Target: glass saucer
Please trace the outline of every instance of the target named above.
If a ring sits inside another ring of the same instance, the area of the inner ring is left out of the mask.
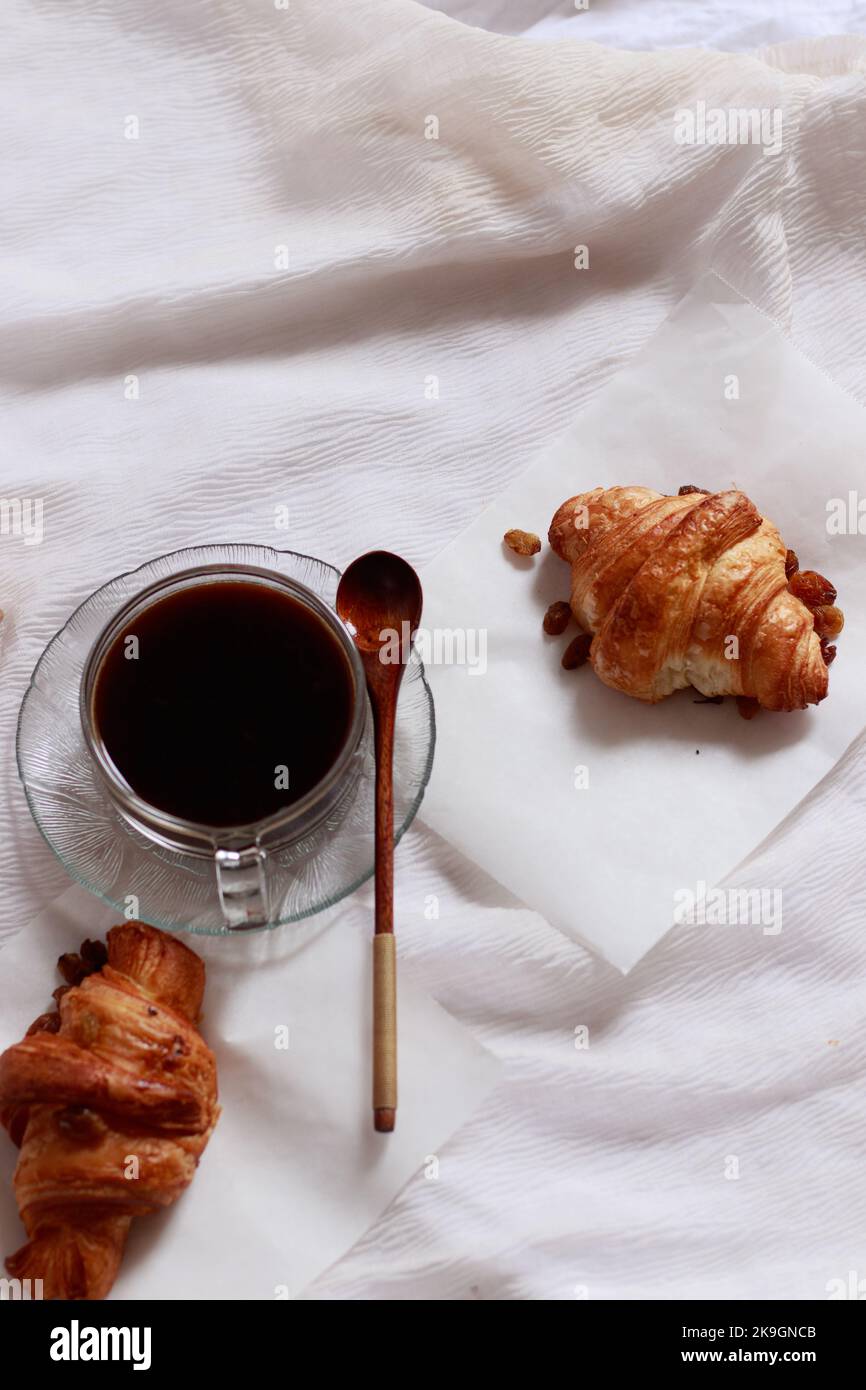
[[[30,811],[44,839],[71,876],[125,917],[138,918],[166,930],[218,935],[229,934],[223,918],[212,864],[154,844],[123,819],[107,794],[84,741],[79,709],[79,690],[86,659],[101,630],[120,607],[154,581],[203,564],[252,564],[286,575],[306,586],[333,608],[340,574],[335,568],[309,556],[256,545],[225,544],[179,550],[112,579],[86,599],[47,646],[35,668],[18,717],[17,764]],[[272,921],[260,930],[301,920],[337,903],[371,876],[374,866],[374,809],[375,771],[370,718],[357,788],[349,804],[305,841],[270,855],[268,869]],[[434,702],[419,657],[413,652],[407,665],[399,696],[394,755],[394,838],[398,841],[415,817],[430,775],[435,742]]]

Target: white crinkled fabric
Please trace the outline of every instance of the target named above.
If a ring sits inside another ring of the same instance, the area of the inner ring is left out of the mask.
[[[806,354],[866,403],[866,39],[807,40],[749,55],[705,51],[619,52],[577,41],[543,43],[476,30],[408,0],[292,1],[286,10],[260,0],[114,0],[9,0],[0,70],[0,143],[4,183],[0,387],[6,438],[2,495],[45,498],[44,544],[0,537],[2,795],[0,833],[3,932],[22,926],[67,885],[28,817],[13,765],[14,715],[39,651],[77,603],[109,576],[170,548],[227,538],[285,544],[341,564],[373,545],[397,549],[421,567],[628,361],[704,269],[712,268],[780,323]],[[736,880],[788,884],[782,935],[688,927],[671,934],[627,978],[584,953],[419,825],[398,851],[398,925],[403,967],[507,1063],[505,1080],[477,1117],[442,1150],[439,1182],[413,1182],[365,1239],[309,1291],[314,1298],[826,1297],[827,1281],[866,1268],[864,970],[864,743],[860,742]],[[754,146],[687,149],[672,140],[673,110],[699,102],[783,109],[784,153],[772,158]],[[775,41],[780,21],[752,26],[741,3],[739,40]],[[574,274],[575,244],[592,247],[592,274]],[[354,902],[358,930],[368,930],[369,893]],[[290,531],[274,531],[275,507],[289,505]],[[425,895],[439,895],[440,920],[424,920]],[[576,1050],[574,1028],[589,1025],[591,1047]],[[534,30],[556,8],[528,6]],[[725,1179],[728,1156],[739,1158],[739,1179]]]

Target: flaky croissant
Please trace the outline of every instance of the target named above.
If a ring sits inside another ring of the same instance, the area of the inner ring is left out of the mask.
[[[5,1262],[11,1276],[43,1281],[43,1298],[94,1299],[104,1298],[114,1282],[132,1219],[171,1204],[189,1184],[219,1115],[215,1058],[194,1026],[203,998],[205,970],[200,958],[177,939],[138,921],[111,928],[106,950],[100,943],[85,942],[80,956],[63,956],[58,965],[71,986],[56,990],[59,1012],[40,1016],[22,1041],[0,1055],[0,1119],[21,1148],[13,1184],[29,1242]]]
[[[748,696],[769,710],[793,710],[823,700],[828,690],[828,666],[836,651],[827,642],[842,628],[842,613],[833,606],[837,592],[819,574],[797,571],[797,560],[774,527],[739,490],[710,493],[689,486],[673,497],[638,486],[594,489],[571,498],[557,510],[548,533],[552,549],[572,566],[570,607],[581,628],[594,635],[588,657],[597,675],[607,685],[646,702],[658,702],[676,690],[690,685],[706,696]]]

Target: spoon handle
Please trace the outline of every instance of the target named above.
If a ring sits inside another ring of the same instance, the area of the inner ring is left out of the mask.
[[[396,953],[393,933],[379,933],[374,936],[373,1049],[373,1092],[374,1126],[377,1131],[389,1132],[394,1129],[397,1098],[396,1001]]]
[[[393,928],[394,841],[393,836],[393,750],[396,692],[374,702],[376,769],[374,982],[373,991],[373,1092],[374,1126],[377,1131],[388,1132],[394,1130],[397,1095],[396,955]]]

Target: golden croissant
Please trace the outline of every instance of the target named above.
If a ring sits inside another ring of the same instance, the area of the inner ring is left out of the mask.
[[[712,493],[688,486],[674,497],[636,486],[593,489],[569,499],[557,510],[549,531],[550,546],[571,565],[570,609],[585,632],[593,634],[588,658],[602,682],[640,700],[655,702],[688,685],[709,697],[731,695],[750,698],[769,710],[794,710],[822,700],[828,691],[828,667],[836,652],[829,643],[844,623],[833,586],[814,571],[799,571],[796,556],[785,546],[776,528],[740,490]]]
[[[114,1282],[132,1219],[171,1204],[189,1184],[219,1115],[215,1058],[195,1027],[204,994],[205,968],[198,956],[178,940],[138,921],[111,928],[106,944],[85,941],[80,954],[60,957],[60,971],[69,983],[55,992],[59,1012],[44,1014],[31,1026],[25,1039],[0,1055],[0,1119],[21,1149],[13,1183],[28,1243],[5,1262],[11,1276],[43,1281],[43,1298],[94,1299],[104,1298]]]

